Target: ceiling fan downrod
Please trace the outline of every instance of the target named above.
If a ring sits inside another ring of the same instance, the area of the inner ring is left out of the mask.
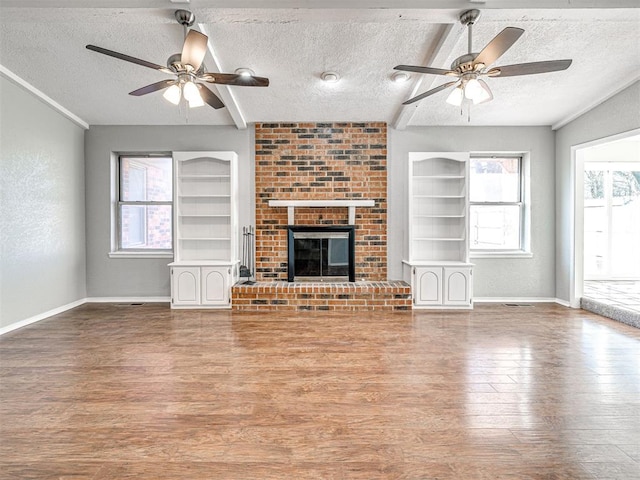
[[[456,71],[461,74],[474,70],[473,62],[478,54],[473,52],[472,47],[472,29],[475,22],[480,17],[480,11],[476,9],[468,10],[461,13],[459,18],[461,23],[467,27],[468,31],[468,37],[467,41],[468,45],[468,53],[461,56],[455,59],[451,66],[451,70]]]
[[[187,10],[181,9],[177,9],[174,14],[176,21],[183,26],[184,36],[186,38],[190,27],[195,23],[195,15],[191,12]]]
[[[462,24],[468,27],[468,54],[473,54],[472,45],[472,29],[475,22],[480,16],[480,10],[476,9],[470,9],[472,10],[467,10],[461,13],[459,19]]]

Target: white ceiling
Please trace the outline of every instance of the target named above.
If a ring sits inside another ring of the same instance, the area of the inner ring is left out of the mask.
[[[163,125],[174,124],[243,125],[254,122],[321,121],[385,121],[396,127],[434,125],[562,125],[640,78],[640,11],[637,0],[488,0],[481,2],[454,0],[339,1],[249,0],[193,0],[187,5],[164,0],[141,0],[132,9],[126,1],[36,0],[0,0],[0,64],[90,125]],[[472,109],[470,116],[445,103],[446,91],[403,108],[403,100],[446,82],[449,78],[413,74],[409,83],[397,84],[389,81],[396,64],[428,65],[447,69],[455,58],[467,52],[467,32],[457,21],[460,11],[475,7],[483,11],[473,30],[473,50],[477,52],[506,26],[522,27],[526,32],[495,65],[569,58],[574,62],[567,71],[530,76],[488,79],[495,100]],[[86,50],[88,43],[164,65],[168,56],[181,50],[183,30],[174,20],[173,10],[186,7],[196,13],[196,28],[207,34],[216,60],[208,53],[205,62],[209,71],[233,72],[237,67],[248,67],[271,80],[268,88],[217,87],[228,108],[219,110],[203,107],[186,112],[166,102],[159,93],[133,98],[127,92],[168,77],[163,73]],[[342,81],[328,85],[319,79],[322,71],[338,71]]]

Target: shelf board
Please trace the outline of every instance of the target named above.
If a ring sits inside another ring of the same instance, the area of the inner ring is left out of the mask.
[[[414,175],[413,178],[420,179],[424,178],[431,179],[463,179],[466,177],[463,175]]]
[[[228,174],[214,174],[208,175],[188,174],[179,174],[178,177],[180,179],[230,179],[230,175]]]
[[[182,237],[178,239],[181,241],[228,241],[232,240],[228,237]]]
[[[181,198],[231,198],[231,195],[223,194],[225,195],[219,194],[209,194],[205,195],[199,194],[179,194],[178,196]]]
[[[452,199],[463,199],[466,197],[463,195],[413,195],[414,198],[433,198]]]
[[[434,266],[457,267],[472,267],[476,265],[458,259],[444,260],[415,259],[412,260],[403,260],[402,264],[403,263],[412,266],[420,267],[421,266]]]
[[[465,240],[465,238],[463,237],[417,237],[412,239],[414,240],[412,241],[433,241],[454,242],[460,242]]]
[[[229,218],[232,216],[229,214],[178,214],[179,218]]]
[[[236,265],[240,263],[240,262],[236,260],[232,260],[228,257],[221,257],[217,258],[195,259],[181,260],[177,260],[167,265],[173,267],[201,266],[214,266],[227,267]]]

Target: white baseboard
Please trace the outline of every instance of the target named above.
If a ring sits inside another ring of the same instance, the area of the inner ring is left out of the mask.
[[[87,302],[87,299],[82,299],[62,306],[37,315],[11,324],[7,326],[0,328],[0,336],[15,330],[37,322],[79,306]]]
[[[14,323],[4,327],[0,328],[0,336],[15,330],[32,324],[58,314],[87,303],[170,303],[170,297],[88,297],[62,306]]]
[[[571,302],[556,298],[555,301],[557,303],[563,306],[571,308],[580,308],[580,306],[579,305],[575,306],[571,305]]]
[[[557,298],[547,297],[474,297],[474,303],[556,303],[568,307],[570,306],[568,302],[561,300]]]
[[[164,297],[88,297],[86,300],[87,303],[170,303],[170,296]]]

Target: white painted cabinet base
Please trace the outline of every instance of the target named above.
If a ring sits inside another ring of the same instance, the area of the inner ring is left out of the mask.
[[[473,309],[473,265],[456,262],[450,263],[440,262],[430,265],[426,263],[412,264],[405,262],[405,280],[411,283],[413,299],[413,308],[454,309]]]
[[[170,264],[171,272],[171,308],[231,308],[231,287],[237,279],[235,273],[236,267],[229,265],[212,266],[208,265],[193,266]]]
[[[201,276],[200,267],[171,267],[171,300],[172,308],[176,307],[199,306],[201,302],[200,300],[201,280]]]

